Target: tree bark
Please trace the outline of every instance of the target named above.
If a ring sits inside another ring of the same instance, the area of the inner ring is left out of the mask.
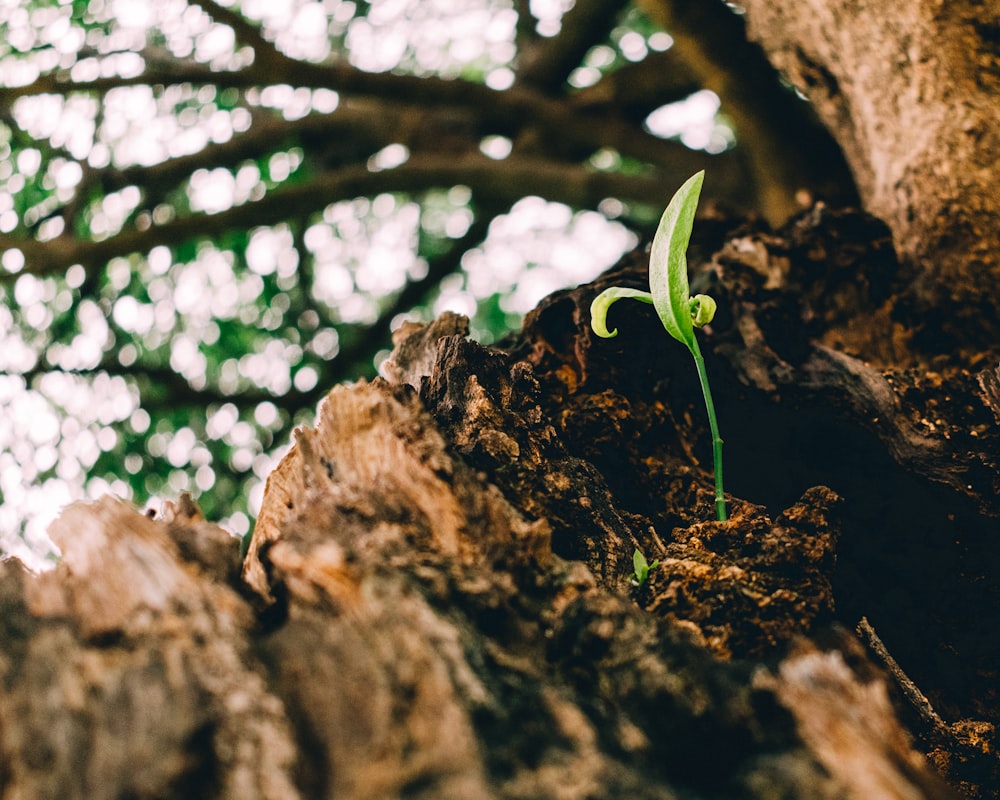
[[[50,531],[64,556],[54,571],[30,576],[14,562],[0,563],[0,798],[770,798],[997,798],[1000,794],[995,634],[1000,624],[1000,368],[990,320],[972,331],[970,312],[996,307],[998,263],[980,239],[996,226],[997,198],[988,192],[997,127],[985,100],[995,77],[991,22],[977,21],[972,5],[767,4],[748,1],[749,24],[779,66],[808,83],[820,114],[836,129],[872,216],[818,206],[778,232],[709,216],[699,221],[690,252],[692,289],[714,294],[721,310],[702,338],[726,443],[730,520],[712,521],[711,447],[694,370],[645,305],[615,321],[623,335],[609,343],[589,332],[589,302],[607,285],[643,286],[648,280],[641,251],[596,282],[543,300],[513,339],[491,349],[467,339],[467,321],[452,315],[399,330],[383,379],[333,388],[270,479],[245,561],[231,537],[182,500],[153,520],[112,499],[68,509]],[[942,303],[938,332],[966,348],[951,359],[937,359],[943,340],[913,335],[917,301]],[[659,563],[640,586],[631,582],[635,550]]]
[[[995,235],[1000,226],[1000,195],[996,190],[997,155],[1000,151],[1000,119],[995,110],[1000,87],[1000,52],[997,48],[1000,5],[994,1],[862,3],[849,0],[745,0],[749,35],[763,46],[771,59],[811,100],[821,118],[840,143],[858,186],[865,209],[888,223],[899,255],[913,271],[915,311],[926,314],[932,308],[942,314],[944,331],[936,349],[948,353],[956,342],[991,347],[1000,339],[1000,261]]]
[[[886,376],[829,347],[843,332],[843,302],[877,304],[880,282],[858,287],[854,260],[827,261],[830,241],[891,283],[893,266],[884,228],[856,212],[802,218],[780,236],[745,228],[733,237],[705,219],[692,246],[693,286],[712,286],[725,310],[705,337],[705,351],[719,394],[732,486],[729,521],[713,522],[709,446],[693,372],[682,348],[664,344],[650,309],[617,320],[619,340],[595,340],[589,329],[588,303],[605,285],[638,285],[645,277],[641,252],[595,284],[552,296],[530,315],[521,334],[498,350],[468,340],[466,320],[448,314],[430,326],[404,325],[382,379],[333,389],[268,482],[262,510],[242,569],[235,541],[182,501],[155,521],[112,499],[67,510],[51,531],[64,556],[55,571],[32,577],[10,562],[0,565],[2,797],[95,797],[386,798],[954,797],[942,774],[967,797],[995,797],[998,774],[990,656],[974,647],[995,629],[995,538],[997,433],[982,422],[997,414],[995,370],[968,377],[980,405],[958,421],[940,404],[934,433],[911,424],[915,383]],[[913,528],[917,554],[893,554],[911,616],[895,618],[878,560],[918,517],[939,524],[942,502],[963,529],[965,556]],[[946,442],[972,420],[983,441],[972,488],[948,479]],[[960,690],[933,672],[911,637],[923,648],[958,647],[981,676]],[[815,427],[859,444],[881,475],[877,487],[841,452],[820,452]],[[946,609],[979,598],[979,623],[955,637]],[[641,587],[630,584],[634,550],[660,562]],[[905,513],[874,528],[887,487]],[[930,587],[924,559],[933,547],[943,562]],[[858,606],[874,621],[853,635]],[[810,334],[793,344],[783,335],[791,325]],[[939,399],[924,385],[920,402]],[[832,487],[818,485],[824,464]]]
[[[553,555],[549,523],[528,520],[477,472],[454,456],[411,389],[382,383],[337,388],[325,400],[316,430],[305,430],[271,482],[247,571],[266,578],[267,605],[248,596],[235,575],[235,545],[221,529],[180,512],[155,521],[112,499],[67,510],[51,532],[65,554],[56,571],[31,577],[10,563],[0,565],[3,603],[3,796],[32,798],[200,797],[297,798],[674,797],[733,792],[745,797],[950,796],[911,750],[888,705],[884,682],[855,674],[839,652],[806,644],[774,670],[712,659],[698,625],[672,626],[641,609],[582,564]],[[773,525],[759,509],[743,508],[763,537],[794,541],[796,533],[826,521],[799,508]],[[500,414],[502,401],[465,371],[462,390],[479,394],[478,410]],[[511,441],[495,428],[482,437],[484,452],[510,454]],[[733,527],[707,524],[700,532],[727,538]],[[608,514],[581,494],[579,504],[596,518]],[[696,583],[697,568],[677,559],[677,570]],[[723,583],[740,584],[742,570],[733,564]],[[815,725],[819,713],[833,725],[833,733]],[[864,655],[840,633],[855,660]],[[756,602],[768,600],[766,585],[757,587]]]

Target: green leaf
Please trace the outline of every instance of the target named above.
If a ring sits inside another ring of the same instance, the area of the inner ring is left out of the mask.
[[[617,328],[610,331],[607,328],[607,316],[610,306],[619,299],[626,298],[635,299],[651,305],[654,301],[651,294],[646,291],[622,287],[611,287],[601,292],[591,303],[591,326],[595,333],[602,338],[614,338],[618,332]]]
[[[651,565],[648,564],[646,559],[642,552],[636,548],[633,555],[634,575],[634,583],[640,587],[645,583],[648,578],[650,569],[658,564],[658,561]]]
[[[676,192],[663,214],[652,244],[650,258],[650,288],[654,307],[665,329],[676,339],[692,349],[694,345],[694,335],[691,314],[686,255],[698,202],[704,178],[704,171],[699,171],[685,182]]]
[[[644,578],[646,573],[648,573],[648,564],[646,559],[642,552],[637,549],[635,549],[633,556],[633,561],[635,573],[638,578]]]

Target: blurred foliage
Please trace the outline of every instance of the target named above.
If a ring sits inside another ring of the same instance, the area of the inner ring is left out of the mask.
[[[251,524],[266,476],[286,449],[292,426],[310,422],[316,403],[334,382],[372,376],[388,349],[390,327],[405,318],[426,319],[448,307],[469,314],[477,335],[488,340],[504,335],[545,292],[594,277],[639,240],[634,231],[655,222],[658,171],[684,157],[684,147],[655,139],[639,123],[628,122],[635,153],[594,145],[612,114],[605,108],[551,141],[531,114],[574,114],[573,95],[669,46],[669,37],[628,4],[609,4],[611,25],[592,30],[562,56],[580,64],[561,77],[562,90],[548,97],[519,84],[519,71],[532,54],[561,46],[561,33],[589,23],[559,3],[514,6],[503,0],[412,0],[406,3],[294,0],[276,5],[250,0],[227,7],[208,0],[31,0],[0,4],[0,414],[0,548],[26,556],[47,552],[42,527],[63,502],[113,491],[140,504],[191,491],[207,515],[242,535]],[[542,183],[548,162],[584,179],[598,173],[636,182],[632,198],[606,198],[588,185]],[[517,97],[503,114],[457,92],[464,86]],[[465,183],[447,171],[466,162],[480,172]],[[678,98],[668,93],[648,96],[648,112]],[[419,86],[392,83],[414,75],[426,80]]]

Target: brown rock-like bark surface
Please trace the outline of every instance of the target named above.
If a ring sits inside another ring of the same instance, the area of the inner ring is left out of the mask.
[[[3,790],[21,797],[578,797],[771,796],[836,797],[865,788],[852,775],[827,775],[823,753],[797,734],[796,678],[715,660],[697,641],[604,586],[583,563],[563,560],[550,551],[548,524],[528,521],[478,472],[453,456],[411,389],[382,383],[335,389],[325,401],[316,428],[303,431],[283,473],[295,507],[273,488],[267,498],[285,507],[252,558],[261,561],[272,601],[256,619],[215,548],[190,544],[218,541],[226,534],[192,515],[154,521],[115,501],[71,508],[52,530],[65,555],[55,572],[30,577],[9,562],[2,567],[4,643],[2,712]],[[898,732],[878,758],[888,796],[945,796],[924,767],[897,769],[891,761],[916,759],[887,707],[877,707],[878,724]],[[838,677],[866,703],[847,706],[855,716],[869,714],[866,691],[884,691],[845,667]],[[840,697],[826,712],[842,716]]]

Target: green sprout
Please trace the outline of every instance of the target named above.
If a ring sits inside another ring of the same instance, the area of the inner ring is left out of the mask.
[[[687,180],[674,195],[663,214],[651,246],[649,274],[650,292],[622,287],[611,287],[600,293],[591,304],[591,326],[598,336],[609,338],[617,336],[617,329],[608,331],[607,316],[610,306],[619,299],[632,298],[653,306],[665,330],[675,339],[687,346],[694,359],[706,406],[713,445],[716,514],[719,521],[727,519],[722,472],[722,444],[703,357],[693,328],[705,326],[715,317],[716,303],[711,297],[701,294],[690,297],[686,256],[705,171],[700,171]]]
[[[640,550],[635,549],[633,556],[634,574],[632,581],[635,586],[639,587],[643,586],[647,579],[651,570],[658,566],[660,562],[657,560],[650,564],[647,561],[645,557]]]

